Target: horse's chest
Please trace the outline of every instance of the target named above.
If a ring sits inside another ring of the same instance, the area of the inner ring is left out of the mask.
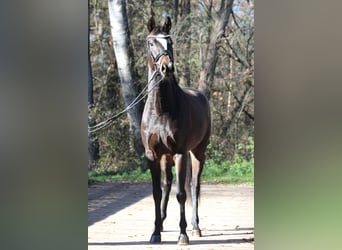
[[[170,153],[174,152],[176,150],[177,140],[177,121],[172,119],[165,115],[163,115],[158,117],[154,117],[148,120],[148,124],[145,130],[145,139],[146,137],[145,145],[147,152],[153,153],[153,159],[161,155],[161,154]]]
[[[170,118],[166,116],[161,116],[156,119],[152,119],[150,123],[150,127],[149,132],[151,134],[156,134],[163,142],[165,138],[166,139],[167,136],[174,138],[175,135],[177,131],[177,121]]]

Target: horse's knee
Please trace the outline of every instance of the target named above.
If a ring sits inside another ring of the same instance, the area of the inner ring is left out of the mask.
[[[163,191],[166,192],[170,192],[171,188],[171,183],[167,183],[163,185]]]
[[[186,199],[186,193],[185,192],[181,192],[176,195],[178,202],[182,204],[183,203],[185,203]]]

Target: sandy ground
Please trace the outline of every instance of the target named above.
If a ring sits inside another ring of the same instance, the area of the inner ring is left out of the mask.
[[[190,244],[186,246],[178,246],[177,242],[179,231],[179,206],[175,194],[175,185],[172,186],[168,208],[167,217],[164,223],[164,230],[161,244],[152,244],[148,242],[154,226],[154,205],[152,195],[152,188],[150,183],[109,182],[92,184],[88,189],[88,249],[92,250],[105,249],[135,249],[139,250],[146,249],[232,249],[236,250],[249,249],[254,249],[254,186],[247,185],[202,184],[199,211],[200,225],[203,237],[191,237],[191,205],[186,205],[186,211]]]

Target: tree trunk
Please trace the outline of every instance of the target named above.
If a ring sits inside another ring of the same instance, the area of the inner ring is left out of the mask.
[[[89,50],[88,48],[88,105],[92,106],[94,104],[93,93],[93,88],[92,71],[91,62]]]
[[[94,104],[93,91],[93,83],[92,70],[90,52],[90,31],[89,33],[90,25],[89,17],[90,19],[89,9],[89,1],[88,4],[88,105],[90,109],[93,105]],[[88,152],[89,156],[88,167],[89,171],[95,167],[95,162],[99,157],[99,146],[98,142],[95,136],[89,133],[88,134]],[[88,119],[88,126],[90,127],[96,124],[93,118],[89,116]]]
[[[174,3],[174,19],[173,17],[174,21],[174,25],[176,26],[177,25],[178,17],[178,12],[179,0],[175,0]]]
[[[208,98],[210,97],[210,87],[214,79],[215,72],[218,55],[218,44],[221,38],[224,33],[226,27],[232,10],[233,0],[221,0],[221,5],[218,17],[215,22],[214,29],[211,30],[210,39],[205,60],[204,68],[201,70],[200,74],[199,85],[199,89],[205,93]]]
[[[126,8],[126,0],[108,0],[108,6],[110,21],[113,43],[113,47],[116,58],[121,83],[122,93],[126,107],[134,100],[137,95],[137,89],[135,83],[133,56],[133,51],[130,39]],[[140,156],[144,151],[140,135],[140,126],[143,107],[142,103],[139,103],[138,105],[128,111],[128,118],[130,123],[130,127],[133,137],[133,145],[136,153]]]
[[[190,17],[191,7],[190,0],[184,0],[182,1],[181,12],[181,19],[184,20],[183,31],[181,42],[183,45],[184,43],[184,50],[183,48],[182,53],[184,56],[185,63],[184,67],[184,71],[183,74],[179,76],[179,83],[184,86],[191,86],[190,82],[191,78],[191,71],[190,67],[191,63],[190,61],[191,55],[191,50],[190,52],[191,46],[191,32],[188,31],[191,30],[191,21]]]

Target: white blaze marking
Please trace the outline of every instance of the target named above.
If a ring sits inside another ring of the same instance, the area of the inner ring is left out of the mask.
[[[159,43],[163,46],[164,50],[167,50],[167,39],[165,39],[165,36],[161,36],[163,37],[158,37],[156,38]]]

